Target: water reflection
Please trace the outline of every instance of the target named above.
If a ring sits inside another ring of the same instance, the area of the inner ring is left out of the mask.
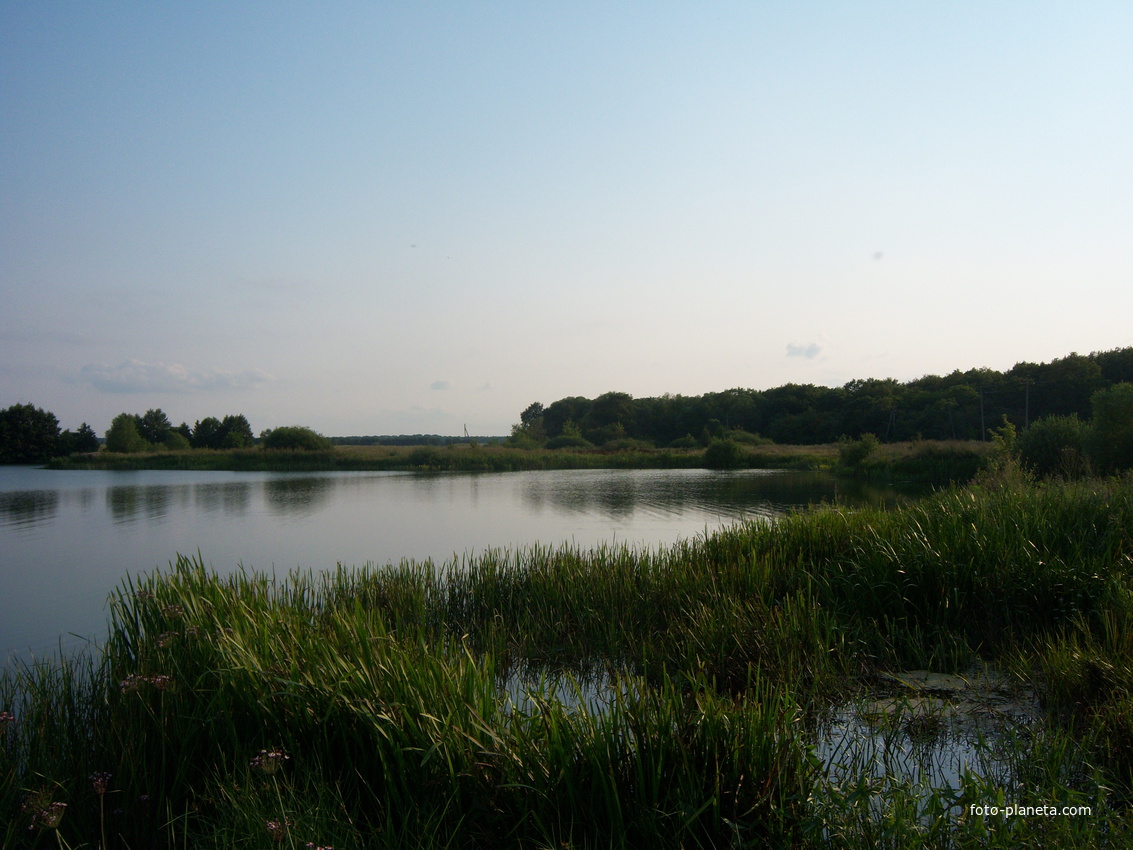
[[[16,528],[41,524],[51,519],[59,509],[60,495],[57,491],[47,490],[0,492],[0,521],[4,527],[10,526]]]
[[[192,489],[194,506],[207,513],[222,513],[229,516],[240,516],[247,513],[252,503],[253,489],[251,483],[241,482],[226,482],[222,483],[204,483],[195,485]]]
[[[612,542],[654,547],[693,537],[737,519],[774,516],[790,508],[822,500],[844,504],[883,503],[897,499],[895,492],[843,484],[828,476],[788,472],[680,470],[589,470],[500,473],[252,473],[184,471],[72,472],[0,466],[0,656],[14,649],[51,650],[61,635],[99,636],[105,632],[107,597],[126,576],[165,567],[177,554],[200,553],[207,564],[222,574],[239,566],[257,570],[332,569],[338,564],[397,563],[404,558],[439,563],[487,549],[569,544],[586,548]]]
[[[265,482],[264,489],[266,504],[273,515],[311,515],[327,505],[340,479],[320,476],[270,479]]]
[[[167,517],[175,500],[178,489],[185,490],[165,485],[152,485],[148,486],[117,486],[108,488],[106,492],[106,501],[109,512],[115,524],[133,523],[141,519],[152,521],[160,521]]]

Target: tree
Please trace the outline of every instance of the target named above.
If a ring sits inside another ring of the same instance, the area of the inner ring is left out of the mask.
[[[84,421],[79,427],[76,433],[74,447],[73,451],[81,453],[88,453],[98,451],[100,444],[94,429]]]
[[[1095,393],[1091,399],[1093,421],[1088,440],[1090,458],[1096,469],[1102,472],[1115,472],[1133,467],[1133,383],[1123,382]]]
[[[28,403],[14,405],[0,412],[0,462],[14,464],[38,463],[48,460],[56,453],[60,432],[57,418],[52,414]]]
[[[309,450],[313,451],[320,450],[326,451],[333,449],[333,445],[328,439],[309,428],[301,426],[286,426],[262,432],[262,444],[265,449]]]
[[[157,445],[163,444],[172,427],[167,415],[160,409],[150,409],[143,415],[136,418],[136,425],[139,435],[148,442]]]
[[[65,430],[59,437],[57,443],[56,454],[62,456],[77,453],[88,453],[97,452],[100,446],[97,436],[91,426],[84,421],[76,432]]]
[[[106,449],[111,452],[124,453],[134,453],[148,450],[151,446],[139,433],[137,423],[138,417],[123,412],[114,418],[106,434]]]
[[[544,406],[539,402],[535,402],[530,405],[521,413],[520,418],[521,424],[526,428],[530,428],[536,425],[541,425],[544,412]]]
[[[221,422],[214,417],[207,417],[196,422],[193,429],[191,444],[193,448],[220,449],[223,437],[221,430]]]
[[[1067,416],[1046,416],[1032,423],[1029,428],[1018,435],[1015,445],[1020,461],[1027,470],[1041,477],[1048,477],[1059,475],[1070,478],[1082,477],[1088,470],[1085,451],[1089,429],[1075,414]]]
[[[243,448],[252,446],[254,441],[253,433],[250,425],[244,414],[226,415],[220,423],[220,448]]]

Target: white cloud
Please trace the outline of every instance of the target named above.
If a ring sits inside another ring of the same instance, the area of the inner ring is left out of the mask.
[[[230,371],[210,369],[191,369],[176,363],[151,362],[129,359],[116,366],[101,364],[88,364],[81,369],[78,380],[82,383],[88,383],[101,392],[108,393],[123,393],[164,392],[181,393],[216,390],[246,389],[271,381],[271,376],[259,370]]]
[[[808,359],[814,359],[821,351],[821,346],[814,342],[805,345],[787,344],[787,357],[802,357]]]

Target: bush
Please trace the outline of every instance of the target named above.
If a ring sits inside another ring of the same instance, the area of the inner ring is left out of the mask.
[[[686,434],[686,436],[673,440],[669,445],[670,448],[696,448],[700,446],[700,442],[690,434]]]
[[[649,441],[631,438],[623,437],[617,439],[609,440],[601,446],[602,450],[610,452],[623,451],[649,451],[657,448]]]
[[[172,451],[182,451],[191,449],[190,441],[182,434],[177,431],[169,431],[165,436],[163,442],[164,447]]]
[[[726,439],[712,439],[704,453],[704,463],[707,468],[714,469],[735,469],[743,465],[743,451],[739,443]]]
[[[123,453],[136,453],[149,450],[151,446],[139,433],[137,425],[137,417],[126,413],[121,413],[113,419],[110,427],[106,434],[106,448],[108,452]]]
[[[878,448],[879,442],[876,436],[871,433],[864,433],[856,441],[845,436],[838,440],[839,462],[841,466],[851,470],[858,470]]]
[[[1050,416],[1039,419],[1017,437],[1016,446],[1020,461],[1027,470],[1040,477],[1062,476],[1069,478],[1076,478],[1088,473],[1088,464],[1085,452],[1085,443],[1090,427],[1078,419],[1077,415],[1065,416]]]
[[[592,448],[593,444],[580,436],[563,434],[547,441],[544,447],[548,449],[577,448]]]
[[[769,438],[754,433],[748,432],[742,429],[734,429],[723,433],[723,438],[732,440],[741,444],[757,446],[771,445],[775,442]]]
[[[301,426],[286,426],[264,432],[262,445],[266,449],[280,449],[322,451],[330,451],[333,447],[330,440],[309,428]]]

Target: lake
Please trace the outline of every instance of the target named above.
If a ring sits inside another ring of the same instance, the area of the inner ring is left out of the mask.
[[[244,567],[283,576],[292,570],[431,559],[435,564],[488,548],[567,543],[586,548],[605,542],[654,548],[744,519],[768,520],[794,508],[817,502],[892,504],[898,497],[895,490],[842,481],[821,473],[750,470],[722,472],[703,470],[576,470],[503,473],[441,473],[365,472],[295,473],[167,471],[62,471],[0,466],[0,659],[30,653],[39,656],[105,635],[108,595],[128,576],[165,567],[178,554],[197,554],[218,573]]]

